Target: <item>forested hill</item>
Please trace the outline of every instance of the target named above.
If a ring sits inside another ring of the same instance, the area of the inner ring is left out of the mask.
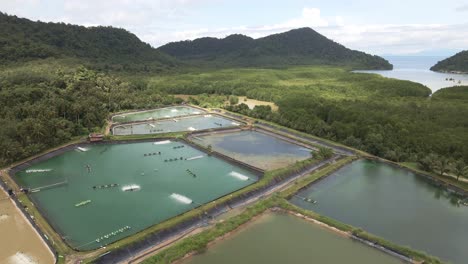
[[[178,64],[176,60],[141,41],[133,34],[123,29],[108,27],[88,27],[59,23],[52,23],[36,22],[26,19],[8,15],[0,12],[0,63],[5,64],[12,62],[22,62],[37,59],[52,58],[73,58],[92,63],[97,67],[121,70],[154,70],[170,68]]]
[[[457,53],[453,56],[439,62],[431,68],[432,71],[447,72],[461,72],[468,73],[468,50]]]
[[[267,66],[290,65],[317,65],[321,64],[347,66],[357,69],[392,69],[392,65],[384,59],[378,56],[373,56],[362,52],[349,49],[327,38],[310,28],[301,28],[282,33],[271,35],[263,38],[255,39],[241,35],[231,35],[223,39],[211,38],[202,38],[190,41],[173,42],[160,47],[157,49],[184,61],[215,66]]]

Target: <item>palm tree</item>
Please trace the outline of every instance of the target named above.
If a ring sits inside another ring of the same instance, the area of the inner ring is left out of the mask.
[[[438,171],[441,176],[443,176],[450,171],[451,165],[451,160],[445,157],[441,157],[435,162],[434,166],[434,170]]]
[[[457,181],[458,181],[460,176],[468,178],[468,167],[463,160],[458,160],[454,165],[452,169],[452,173],[457,177]]]

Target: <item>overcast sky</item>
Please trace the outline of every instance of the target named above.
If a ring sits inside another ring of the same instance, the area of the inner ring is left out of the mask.
[[[400,0],[386,1],[366,0],[336,1],[332,0],[320,1],[289,0],[285,1],[267,0],[101,0],[0,0],[0,11],[34,20],[73,23],[87,26],[100,25],[108,25],[124,28],[134,33],[141,39],[156,47],[172,41],[184,40],[207,36],[224,37],[233,33],[240,33],[256,38],[300,27],[311,27],[326,36],[351,48],[381,55],[403,55],[407,54],[440,55],[450,55],[455,52],[468,48],[468,0],[462,0]]]

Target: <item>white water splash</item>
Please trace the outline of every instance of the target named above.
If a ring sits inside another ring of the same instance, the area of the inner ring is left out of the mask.
[[[235,126],[239,126],[241,124],[234,122],[230,123]]]
[[[200,114],[202,112],[196,111],[194,111],[193,114]]]
[[[165,140],[163,141],[154,142],[153,144],[156,145],[168,144],[172,142],[169,140]]]
[[[154,128],[155,128],[155,125],[151,124],[147,124],[150,126]]]
[[[198,159],[205,157],[202,155],[201,156],[197,156],[189,158],[187,158],[187,161]]]
[[[39,262],[37,262],[30,256],[22,252],[18,252],[10,257],[9,256],[8,263],[11,264],[36,264]]]
[[[191,131],[196,131],[196,129],[192,127],[188,127],[188,130]]]
[[[212,115],[210,114],[206,115],[203,116],[207,118],[212,117]]]
[[[249,177],[244,175],[237,172],[236,172],[233,171],[228,174],[231,176],[237,178],[244,181],[249,180]]]
[[[88,148],[78,147],[76,149],[82,152],[85,152],[89,150]]]
[[[141,189],[141,187],[140,186],[135,184],[130,184],[132,185],[127,185],[122,187],[122,191],[137,191]]]
[[[185,204],[189,204],[193,203],[193,201],[187,197],[183,195],[175,193],[173,193],[169,196],[172,198],[180,202]]]
[[[180,120],[174,119],[173,120],[174,122],[178,122]]]
[[[172,109],[171,112],[174,112],[172,113],[177,112],[179,111],[176,109]]]
[[[24,171],[27,173],[32,173],[45,172],[49,172],[53,170],[51,169],[31,169]]]

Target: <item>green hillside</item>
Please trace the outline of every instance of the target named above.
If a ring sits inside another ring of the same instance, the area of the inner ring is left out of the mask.
[[[331,65],[351,67],[355,69],[392,69],[392,65],[387,61],[380,57],[349,49],[329,39],[309,28],[301,28],[278,34],[271,35],[260,39],[253,39],[249,37],[241,35],[232,35],[223,39],[211,38],[202,38],[191,41],[185,41],[169,43],[157,49],[184,61],[188,61],[195,64],[217,66],[275,66],[279,67],[287,65]]]
[[[432,71],[447,72],[457,72],[468,73],[468,49],[467,51],[463,51],[458,53],[453,56],[439,62],[431,68]]]
[[[0,63],[5,64],[15,62],[21,62],[49,58],[70,58],[77,59],[82,62],[91,64],[97,68],[116,70],[136,70],[140,71],[161,70],[171,68],[177,65],[176,60],[154,49],[148,44],[141,41],[133,34],[123,29],[108,27],[86,27],[60,23],[51,23],[37,22],[0,13]]]

